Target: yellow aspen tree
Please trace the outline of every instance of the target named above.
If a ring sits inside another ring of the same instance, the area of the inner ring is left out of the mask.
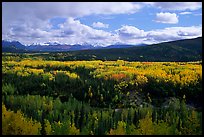
[[[140,120],[139,121],[139,130],[138,128],[139,134],[144,135],[152,135],[154,132],[154,126],[152,120],[152,118],[149,112],[148,112],[145,118]]]

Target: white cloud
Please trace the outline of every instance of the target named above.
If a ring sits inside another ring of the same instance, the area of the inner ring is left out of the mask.
[[[85,35],[89,38],[89,42],[94,40],[97,42],[101,39],[106,39],[104,38],[110,35],[110,33],[99,30],[92,29],[91,27],[82,24],[76,20],[70,21],[69,18],[76,18],[91,15],[105,15],[128,14],[132,14],[136,12],[141,9],[141,5],[137,3],[125,2],[2,2],[2,39],[13,39],[21,41],[26,44],[30,44],[34,41],[40,41],[53,40],[71,43],[76,42],[78,37],[79,36],[75,34],[79,34],[81,39],[77,41],[83,40],[82,41],[88,40]],[[56,17],[60,17],[67,18],[69,21],[66,23],[74,27],[64,26],[59,30],[52,30],[52,24],[50,24],[49,20]],[[79,29],[75,28],[78,24]],[[109,42],[107,39],[103,41]],[[73,37],[76,36],[76,38]]]
[[[184,37],[187,36],[187,37],[202,36],[202,26],[194,26],[190,27],[186,27],[185,29],[182,29],[182,27],[174,27],[174,29],[178,29],[180,31],[177,31],[178,36]]]
[[[117,35],[119,36],[120,40],[121,43],[138,44],[142,43],[151,44],[163,42],[172,41],[182,39],[188,39],[192,38],[201,37],[202,35],[202,27],[200,24],[200,26],[182,27],[173,27],[155,30],[147,31],[141,30],[133,26],[122,26],[120,29],[116,30]]]
[[[201,25],[199,26],[183,27],[173,27],[161,29],[149,31],[145,33],[147,33],[147,39],[148,41],[152,41],[152,43],[154,43],[170,41],[182,39],[188,39],[192,38],[201,37],[202,35],[202,27]]]
[[[178,11],[191,10],[191,11],[200,9],[201,7],[202,9],[202,2],[144,2],[144,4],[150,5],[163,10],[171,10],[175,11],[176,10]]]
[[[102,30],[97,30],[90,27],[86,25],[82,24],[81,23],[79,20],[76,20],[72,18],[69,18],[65,23],[60,26],[60,29],[61,27],[63,31],[71,32],[70,31],[74,33],[72,34],[78,38],[82,37],[86,38],[95,39],[106,39],[109,35],[110,37],[110,33],[107,32]],[[66,35],[69,36],[69,33]]]
[[[99,44],[103,45],[108,44],[112,44],[116,39],[117,41],[117,37],[116,35],[109,32],[108,32],[101,30],[94,29],[91,27],[83,24],[78,20],[74,20],[73,18],[69,18],[67,22],[62,25],[61,24],[61,29],[62,27],[64,31],[68,31],[70,30],[74,32],[73,37],[69,37],[67,38],[72,39],[73,43],[84,43]]]
[[[105,24],[101,22],[95,22],[91,25],[95,28],[108,28],[109,26],[109,24]]]
[[[158,13],[157,12],[155,21],[160,23],[173,24],[177,24],[178,22],[178,16],[174,13],[167,13],[169,12],[164,13],[160,12],[162,13]]]
[[[182,12],[178,14],[182,15],[188,15],[193,13],[191,12]]]
[[[145,34],[144,30],[139,29],[133,26],[123,25],[122,27],[116,30],[115,31],[118,37],[119,37],[119,41],[118,41],[119,43],[132,44],[141,44],[144,40],[146,36],[146,32]]]
[[[136,13],[142,6],[137,3],[129,3],[131,2],[117,3],[112,2],[104,3],[87,3],[89,2],[84,3],[80,2],[80,3],[71,2],[67,3],[49,3],[41,2],[43,3],[22,2],[14,3],[11,2],[7,3],[2,3],[2,39],[6,39],[17,40],[23,44],[42,43],[50,41],[57,41],[61,43],[74,44],[91,43],[89,44],[107,45],[116,43],[137,44],[145,42],[149,44],[153,43],[157,43],[166,41],[189,38],[194,38],[202,35],[202,26],[182,27],[174,27],[161,29],[157,30],[145,31],[141,29],[137,28],[133,26],[124,25],[120,28],[115,30],[116,31],[109,32],[102,30],[95,29],[82,23],[78,20],[76,18],[84,16],[96,14],[101,15],[128,14]],[[159,13],[156,21],[164,23],[174,23],[178,22],[178,16],[174,13]],[[60,24],[58,29],[51,29],[52,25],[49,20],[56,17],[62,17],[67,19],[65,22]],[[106,26],[106,28],[108,24],[98,23],[102,26]]]
[[[121,35],[121,38],[140,38],[145,36],[146,35],[144,31],[145,30],[141,30],[133,26],[123,25],[121,28],[115,31],[120,37]]]
[[[141,7],[138,3],[124,2],[10,2],[8,3],[4,2],[3,5],[3,17],[6,19],[10,18],[11,19],[22,19],[30,17],[32,14],[32,17],[37,18],[44,20],[45,20],[52,17],[80,17],[88,15],[97,14],[105,15],[116,14],[123,14],[128,13],[132,14],[136,12],[141,9]]]
[[[129,26],[125,25],[111,33],[106,31],[94,29],[91,27],[83,24],[78,20],[72,18],[68,18],[64,23],[60,25],[60,29],[54,30],[50,30],[34,29],[24,24],[17,27],[15,26],[10,30],[7,36],[13,40],[17,40],[23,43],[23,44],[42,43],[50,41],[57,41],[61,43],[74,44],[81,44],[86,43],[105,46],[112,44],[118,43],[133,44],[138,44],[143,43],[150,44],[163,42],[184,39],[194,38],[202,36],[202,25],[198,26],[184,27],[173,27],[155,30],[147,31],[137,28],[133,26]]]
[[[60,43],[75,44],[81,44],[85,43],[94,44],[98,44],[102,45],[107,44],[111,44],[118,38],[115,35],[105,31],[101,30],[93,29],[92,27],[82,24],[80,21],[73,18],[69,17],[65,22],[59,25],[59,29],[46,29],[35,27],[34,27],[28,23],[21,24],[17,23],[13,25],[11,25],[9,30],[5,33],[2,35],[4,40],[5,39],[11,39],[20,41],[23,44],[42,43],[50,41],[59,41]]]
[[[188,12],[181,12],[178,14],[183,15],[191,15],[198,16],[202,16],[202,13],[198,13]]]
[[[45,28],[49,19],[57,17],[69,18],[70,17],[76,18],[95,14],[100,15],[104,15],[125,14],[132,14],[138,11],[141,7],[138,3],[124,2],[4,2],[2,5],[2,23],[3,33],[6,33],[9,28],[10,30],[10,25],[12,25],[18,23],[19,25],[25,23],[35,28]]]

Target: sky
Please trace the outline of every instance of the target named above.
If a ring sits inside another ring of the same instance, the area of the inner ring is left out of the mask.
[[[107,46],[113,44],[151,44],[182,39],[188,39],[202,36],[202,2],[2,2],[2,40],[18,41],[25,45],[29,45],[35,43],[43,44],[49,42],[55,42],[63,44],[91,44],[97,46]]]

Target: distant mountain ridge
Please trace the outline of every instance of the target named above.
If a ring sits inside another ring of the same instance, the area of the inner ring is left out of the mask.
[[[28,51],[35,52],[54,52],[71,51],[80,50],[97,49],[101,49],[118,48],[125,48],[137,46],[141,46],[139,45],[134,45],[120,44],[110,45],[106,47],[99,46],[95,46],[90,44],[76,44],[72,45],[66,44],[61,44],[56,42],[50,43],[52,42],[47,42],[43,44],[34,43],[28,46],[26,46],[17,41],[7,41],[3,40],[2,42],[2,46],[3,52],[20,52],[18,51],[25,52],[30,52]],[[143,45],[145,45],[144,43]]]
[[[26,47],[19,42],[17,41],[7,41],[3,40],[2,43],[3,46],[6,47],[13,46],[20,49],[24,49]]]
[[[23,46],[17,42],[11,42],[10,47],[9,44],[4,41],[2,41],[2,51],[5,52],[62,52],[64,56],[67,56],[62,60],[94,60],[92,59],[101,60],[116,60],[121,59],[129,61],[195,61],[202,60],[202,37],[198,37],[198,38],[191,39],[187,39],[161,43],[149,45],[119,45],[121,44],[115,45],[110,45],[106,47],[95,47],[89,44],[85,45],[75,44],[77,45],[63,45],[59,44],[42,46],[42,45]]]
[[[55,43],[36,44],[32,44],[28,46],[26,46],[20,43],[21,42],[13,41],[4,41],[3,39],[2,44],[2,51],[5,52],[30,52],[28,51],[35,52],[50,52],[65,51],[82,50],[88,49],[92,49],[96,48],[91,45],[78,45],[80,44],[71,45]]]
[[[19,42],[17,41],[8,41],[2,40],[2,51],[5,52],[26,52],[27,51],[25,46]]]

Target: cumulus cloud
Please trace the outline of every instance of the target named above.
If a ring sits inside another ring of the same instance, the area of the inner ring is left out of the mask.
[[[163,10],[171,10],[176,11],[176,10],[178,11],[191,10],[191,11],[200,9],[201,7],[202,9],[202,2],[148,2],[145,4],[150,5]]]
[[[3,12],[4,18],[17,19],[17,18],[22,19],[26,17],[26,18],[30,16],[44,20],[45,20],[52,17],[80,17],[93,14],[99,14],[103,15],[118,14],[132,13],[132,14],[138,11],[141,7],[138,3],[124,2],[56,2],[13,2],[11,3],[3,3]]]
[[[154,43],[170,41],[182,39],[188,39],[192,38],[201,37],[202,35],[202,27],[201,25],[199,26],[183,27],[173,27],[161,29],[149,31],[147,33],[147,37],[150,42],[151,40],[153,44]]]
[[[185,39],[194,38],[202,36],[202,27],[200,24],[200,26],[182,27],[173,27],[161,29],[153,30],[149,31],[145,31],[137,28],[133,26],[122,26],[120,29],[116,30],[117,34],[121,38],[119,39],[128,43],[143,43],[150,44],[163,42],[177,40],[181,39]]]
[[[167,28],[148,31],[145,31],[134,26],[123,25],[121,28],[117,29],[112,33],[102,30],[93,29],[92,27],[83,24],[78,20],[72,18],[68,18],[64,23],[60,25],[60,29],[47,31],[38,29],[33,29],[28,27],[24,24],[20,26],[12,28],[9,33],[9,37],[22,42],[32,44],[28,42],[32,42],[34,38],[36,43],[43,43],[49,41],[57,41],[61,43],[72,44],[77,44],[90,43],[94,45],[98,45],[105,46],[112,44],[118,43],[135,44],[139,44],[143,43],[150,44],[163,42],[184,39],[194,38],[202,36],[202,25],[198,26],[184,27],[171,27]]]
[[[182,37],[185,36],[183,37],[187,36],[190,37],[194,36],[198,36],[201,37],[202,35],[202,26],[194,26],[190,27],[186,27],[185,29],[182,29],[182,27],[174,27],[173,29],[179,30],[177,31],[177,35]]]
[[[72,19],[74,18],[69,18],[64,24],[60,25],[60,28],[64,31],[73,32],[72,35],[73,36],[78,37],[76,38],[82,40],[91,39],[100,40],[104,40],[111,36],[111,33],[101,30],[97,30],[92,28],[89,26],[83,24],[78,20]],[[69,34],[66,36],[69,37]]]
[[[155,21],[161,23],[173,24],[177,24],[179,20],[178,21],[178,17],[175,13],[171,13],[165,12],[167,13],[159,12],[161,13],[158,13],[157,12],[156,17]]]
[[[133,26],[125,25],[122,26],[122,27],[116,30],[115,31],[115,32],[117,35],[119,39],[118,43],[119,41],[119,43],[134,44],[139,44],[143,43],[144,39],[145,39],[146,35],[145,31],[137,28]]]
[[[96,14],[99,15],[132,14],[135,13],[143,6],[137,3],[126,2],[122,3],[116,3],[112,2],[108,3],[95,3],[91,2],[81,3],[83,2],[77,3],[73,2],[69,3],[49,3],[45,2],[35,3],[30,2],[26,3],[22,2],[16,3],[2,3],[2,39],[18,40],[24,44],[40,43],[44,43],[50,41],[57,41],[61,43],[74,44],[81,44],[86,43],[98,45],[106,45],[118,43],[134,44],[145,43],[149,44],[180,39],[190,38],[194,38],[202,35],[202,26],[180,27],[174,27],[161,29],[157,30],[145,31],[139,28],[132,26],[124,25],[114,31],[110,32],[102,30],[100,30],[100,27],[108,27],[108,25],[100,22],[95,22],[95,28],[97,25],[98,29],[94,28],[94,23],[90,26],[83,24],[80,20],[75,18]],[[178,16],[174,13],[170,13],[158,13],[156,21],[163,23],[178,23]],[[52,29],[53,25],[50,21],[50,19],[59,17],[67,19],[66,21],[58,24],[58,29]]]
[[[35,40],[38,42],[53,40],[64,42],[64,41],[68,41],[68,43],[72,43],[77,41],[76,39],[84,41],[93,41],[93,38],[97,42],[102,39],[107,42],[104,38],[110,36],[110,33],[100,30],[96,30],[88,26],[82,24],[78,21],[73,19],[90,15],[105,15],[128,14],[132,14],[136,12],[141,9],[141,5],[137,3],[127,2],[66,2],[56,2],[58,3],[52,2],[3,2],[2,5],[2,39],[13,39],[21,41],[25,44],[29,44]],[[56,17],[67,18],[68,21],[64,24],[61,24],[60,30],[52,30],[52,25],[49,20]],[[106,28],[108,24],[104,24]],[[79,35],[81,39],[77,39]],[[66,26],[66,24],[69,25],[71,26]]]
[[[101,22],[95,22],[91,25],[95,28],[108,28],[109,26],[109,24],[105,24]]]
[[[38,28],[44,28],[48,25],[47,21],[52,18],[59,17],[67,18],[69,17],[76,18],[95,14],[100,15],[104,15],[125,14],[132,14],[138,11],[141,7],[138,3],[124,2],[91,2],[37,2],[4,2],[2,5],[2,20],[3,20],[2,24],[3,32],[7,33],[6,32],[10,27],[10,25],[17,23],[19,24],[26,23],[33,27]]]
[[[95,45],[99,44],[97,45],[111,44],[116,37],[112,34],[108,32],[101,30],[93,29],[92,27],[82,24],[80,21],[70,17],[64,23],[59,25],[60,30],[53,30],[49,31],[49,33],[54,40],[55,38],[55,41],[59,41],[63,43],[70,44],[78,44],[89,43]]]
[[[145,36],[146,35],[144,31],[145,30],[141,30],[133,26],[123,25],[121,28],[116,30],[116,33],[120,36],[122,37],[120,38],[140,38]]]
[[[192,38],[201,37],[202,35],[202,27],[200,24],[200,26],[182,27],[172,27],[161,29],[153,30],[149,31],[145,31],[137,28],[133,26],[122,26],[120,29],[116,30],[116,32],[120,39],[123,43],[125,42],[131,44],[138,44],[142,43],[151,44],[163,42],[172,41],[182,39],[188,39]]]

